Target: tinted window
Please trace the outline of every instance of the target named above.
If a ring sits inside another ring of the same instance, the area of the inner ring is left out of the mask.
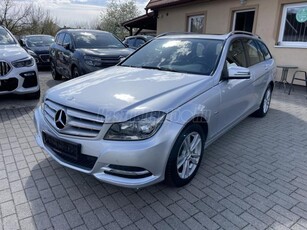
[[[139,47],[143,45],[144,43],[145,45],[145,41],[143,39],[137,38],[135,43],[135,47]]]
[[[64,45],[70,44],[71,46],[71,38],[69,34],[66,34],[64,39],[63,44]]]
[[[50,36],[32,36],[30,37],[26,37],[26,43],[28,47],[44,47],[49,46],[54,42],[54,38]]]
[[[247,55],[249,62],[249,66],[252,66],[259,63],[264,60],[262,53],[256,43],[255,40],[251,39],[247,40],[248,39],[244,39],[243,41],[247,54]]]
[[[152,41],[148,44],[140,49],[121,64],[124,66],[129,66],[141,68],[156,69],[168,71],[199,74],[210,75],[214,71],[223,46],[223,41],[210,39],[199,39],[185,38],[181,39],[175,38],[161,38]]]
[[[0,45],[5,45],[16,44],[15,40],[14,39],[4,28],[0,27]]]
[[[66,33],[62,33],[58,34],[56,38],[56,42],[58,45],[62,45],[63,43],[64,38],[65,34]]]
[[[72,35],[75,42],[76,48],[90,48],[88,49],[97,48],[125,48],[125,46],[116,38],[111,34],[103,32],[95,31],[92,31],[88,32],[73,32]]]
[[[243,45],[241,41],[242,40],[237,40],[233,41],[229,48],[229,50],[227,56],[227,65],[230,66],[234,66],[247,67],[247,63],[246,59]]]
[[[264,43],[260,41],[256,41],[262,53],[265,60],[271,59],[272,57],[267,47]]]
[[[134,47],[134,44],[135,38],[131,38],[124,41],[124,43],[128,45],[130,47]]]

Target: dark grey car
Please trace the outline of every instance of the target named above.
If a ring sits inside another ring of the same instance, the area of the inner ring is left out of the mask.
[[[21,45],[35,60],[38,67],[50,67],[50,62],[49,49],[50,45],[54,42],[54,37],[49,35],[27,35],[22,37],[20,41],[19,41]]]
[[[127,56],[133,52],[133,50],[128,48],[117,38],[112,34],[108,32],[96,30],[66,29],[58,32],[56,36],[55,43],[51,45],[50,49],[51,65],[52,76],[56,81],[63,77],[68,78],[73,78],[108,67],[115,65],[123,58]]]

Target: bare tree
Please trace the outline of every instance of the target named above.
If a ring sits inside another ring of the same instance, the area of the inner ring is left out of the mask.
[[[136,4],[134,0],[123,1],[119,0],[110,0],[107,6],[106,10],[101,13],[100,18],[101,22],[99,26],[100,29],[108,31],[116,35],[120,38],[123,38],[128,35],[128,31],[123,27],[121,25],[123,22],[131,19],[136,17],[140,14],[137,8]]]
[[[1,0],[0,3],[0,24],[4,25],[6,27],[11,31],[14,33],[15,32],[20,31],[25,27],[29,25],[29,15],[30,17],[32,11],[33,5],[29,4],[26,4],[17,6],[17,4],[12,0]]]
[[[13,0],[0,0],[0,24],[8,28],[12,33],[16,35],[29,34],[35,34],[33,33],[42,34],[49,34],[54,35],[58,29],[58,27],[56,24],[56,19],[50,16],[49,12],[43,9],[38,5],[34,5],[33,3],[23,4],[18,3]]]
[[[29,18],[29,25],[27,28],[27,33],[46,34],[55,35],[59,28],[56,23],[57,21],[56,19],[50,16],[50,12],[41,8],[41,7],[37,5],[32,7],[32,11]]]

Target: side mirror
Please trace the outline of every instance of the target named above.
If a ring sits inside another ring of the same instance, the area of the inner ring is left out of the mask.
[[[23,47],[25,46],[25,44],[23,40],[19,40],[20,45]]]
[[[71,43],[65,43],[67,44],[63,44],[63,46],[65,49],[70,50],[71,49],[70,44]]]
[[[127,57],[120,56],[119,61],[119,63],[123,62],[126,58]]]
[[[248,68],[236,66],[232,66],[228,67],[228,75],[227,79],[250,79],[250,72]]]

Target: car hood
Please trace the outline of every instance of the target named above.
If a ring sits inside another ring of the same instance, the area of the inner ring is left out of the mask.
[[[3,45],[5,46],[0,45],[0,60],[2,60],[10,62],[21,59],[28,57],[29,55],[21,46],[17,45]]]
[[[107,48],[105,49],[77,49],[78,51],[83,53],[85,54],[97,56],[106,56],[117,57],[121,56],[125,57],[132,53],[135,50],[128,48]]]
[[[31,50],[36,53],[38,54],[49,53],[49,46],[45,46],[43,47],[36,47],[26,48],[30,50]]]
[[[212,77],[200,75],[170,72],[137,68],[115,66],[89,74],[61,84],[50,89],[46,94],[46,98],[63,105],[105,116],[106,123],[124,121],[144,113],[152,111],[161,111],[168,113],[198,95],[207,90],[210,86],[212,81]]]

